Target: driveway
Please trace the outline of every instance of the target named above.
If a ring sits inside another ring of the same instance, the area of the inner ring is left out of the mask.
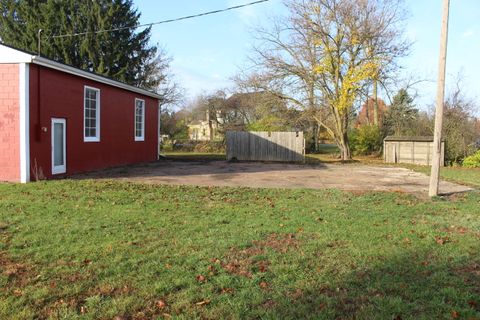
[[[154,163],[118,168],[80,175],[75,178],[110,179],[155,184],[213,186],[255,187],[260,188],[298,188],[329,189],[334,188],[355,191],[396,191],[420,194],[427,194],[429,179],[426,175],[403,168],[388,166],[374,166],[354,164],[332,164],[310,165],[274,163],[231,163],[224,161],[196,162],[161,161]],[[442,181],[440,185],[440,193],[447,194],[469,191],[473,189],[458,184]]]

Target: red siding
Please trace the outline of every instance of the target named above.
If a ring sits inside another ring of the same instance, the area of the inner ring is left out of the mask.
[[[20,182],[20,136],[19,89],[19,64],[0,64],[0,181]]]
[[[33,169],[36,163],[45,177],[51,178],[51,118],[65,118],[67,125],[67,138],[66,142],[67,156],[67,175],[77,173],[136,163],[152,161],[157,160],[158,100],[128,91],[51,69],[31,64],[30,73],[30,160]],[[84,89],[86,85],[100,89],[100,142],[84,142]],[[134,138],[134,114],[136,98],[145,100],[145,142],[136,142]],[[36,174],[32,171],[32,180]]]

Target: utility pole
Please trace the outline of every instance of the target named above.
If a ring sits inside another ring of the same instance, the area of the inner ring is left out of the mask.
[[[436,113],[435,118],[434,141],[432,163],[430,179],[429,194],[430,197],[437,196],[439,187],[440,169],[442,158],[442,134],[444,110],[445,80],[446,67],[448,32],[449,12],[450,0],[444,0],[443,5],[443,13],[440,50],[439,66],[439,70],[437,88]]]

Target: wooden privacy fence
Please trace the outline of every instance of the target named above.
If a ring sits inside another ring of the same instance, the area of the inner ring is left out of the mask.
[[[228,131],[226,134],[227,160],[232,160],[232,159],[248,161],[272,161],[295,162],[305,161],[305,142],[303,132],[254,132]]]

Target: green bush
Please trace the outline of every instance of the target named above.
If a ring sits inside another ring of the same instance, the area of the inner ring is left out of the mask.
[[[378,153],[382,150],[382,135],[380,130],[378,126],[372,125],[365,125],[353,130],[349,135],[350,142],[352,150],[354,154],[361,155],[368,155]]]
[[[465,167],[472,168],[480,168],[480,150],[474,154],[470,156],[465,158],[463,162],[463,166]]]

